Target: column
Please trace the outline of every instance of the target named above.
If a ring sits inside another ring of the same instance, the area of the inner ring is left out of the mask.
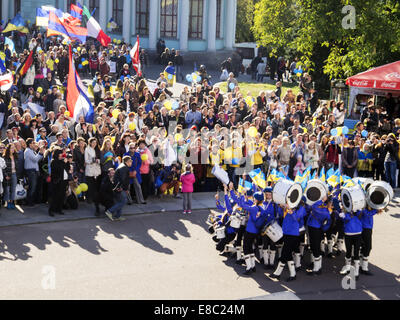
[[[189,18],[189,12],[190,8],[189,4],[189,0],[182,0],[181,10],[180,23],[180,30],[179,34],[180,44],[180,50],[183,51],[187,51],[188,49],[188,38]]]
[[[99,3],[99,24],[103,31],[106,30],[107,22],[107,1],[105,0],[100,0]]]
[[[208,21],[208,51],[215,51],[216,49],[216,10],[217,12],[216,0],[209,0]]]
[[[157,31],[159,16],[159,1],[157,0],[150,0],[150,4],[149,23],[149,49],[154,50],[156,49],[157,35],[158,37]]]
[[[2,15],[1,19],[5,22],[3,23],[6,24],[8,20],[9,14],[8,16],[9,10],[9,0],[2,0]]]
[[[232,47],[233,47],[235,43],[236,33],[236,29],[237,13],[237,0],[233,0],[234,4],[233,10],[234,12],[234,18],[232,22],[233,33],[232,36]]]
[[[136,4],[136,0],[132,0],[131,5],[131,18],[130,22],[131,28],[131,38],[133,34],[135,40],[133,41],[136,41],[136,32],[137,34],[136,27],[136,9],[137,5]]]
[[[124,0],[123,7],[123,27],[122,34],[123,38],[126,43],[130,43],[131,41],[130,27],[131,9],[131,0]]]
[[[234,21],[234,0],[230,0],[225,2],[226,3],[226,7],[225,32],[225,48],[227,49],[231,49],[233,48],[232,43],[233,27]]]

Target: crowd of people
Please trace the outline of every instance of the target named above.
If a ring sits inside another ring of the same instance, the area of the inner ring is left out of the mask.
[[[310,165],[314,171],[339,167],[340,155],[343,172],[350,177],[360,176],[386,180],[395,188],[398,182],[400,119],[395,119],[396,113],[369,101],[353,134],[332,136],[332,129],[343,125],[346,112],[343,102],[329,101],[325,103],[317,99],[313,88],[309,86],[311,78],[307,73],[303,75],[298,95],[290,89],[282,93],[282,81],[277,81],[276,91],[261,91],[257,97],[242,91],[232,72],[229,77],[227,94],[210,83],[204,66],[200,68],[199,80],[185,87],[178,98],[174,99],[168,79],[162,72],[154,85],[135,73],[132,67],[129,44],[114,42],[105,47],[94,41],[83,45],[73,44],[73,57],[78,74],[91,78],[90,89],[93,95],[95,114],[94,123],[87,123],[83,115],[75,121],[66,105],[66,80],[69,69],[68,45],[56,37],[47,38],[37,29],[33,29],[22,52],[17,53],[4,46],[7,68],[15,73],[13,88],[0,94],[0,113],[4,113],[2,150],[2,202],[9,210],[15,207],[17,185],[21,183],[27,187],[26,206],[32,206],[38,203],[49,203],[49,214],[62,213],[63,208],[76,208],[81,200],[94,203],[96,216],[100,214],[102,205],[115,218],[120,218],[120,205],[126,203],[145,204],[149,196],[156,195],[160,197],[169,192],[180,199],[180,180],[190,163],[193,174],[193,192],[222,190],[222,184],[211,172],[216,163],[226,170],[236,189],[240,175],[251,169],[259,168],[266,172],[276,168],[292,179]],[[34,57],[35,77],[30,82],[16,72],[32,50],[36,50]],[[173,65],[179,75],[179,51],[160,62]],[[30,103],[44,107],[44,113],[35,114],[26,106]],[[142,70],[148,63],[147,53],[141,49]],[[76,193],[76,187],[85,183],[89,190]],[[255,128],[256,134],[252,136],[247,135],[250,128]],[[184,213],[190,212],[191,207],[186,207]]]

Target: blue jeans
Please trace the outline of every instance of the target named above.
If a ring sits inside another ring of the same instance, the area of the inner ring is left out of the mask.
[[[122,213],[122,209],[125,205],[127,202],[127,195],[125,191],[121,191],[123,192],[116,193],[114,198],[115,204],[107,211],[109,211],[113,214],[113,218],[118,218],[120,217]]]
[[[396,177],[397,163],[395,162],[385,162],[384,165],[385,169],[385,173],[386,181],[393,187],[391,188],[396,188]]]
[[[35,193],[38,177],[38,172],[34,169],[27,169],[29,170],[25,170],[27,175],[28,181],[28,186],[27,195],[27,199],[26,197],[27,204],[32,204],[34,203],[34,199],[33,198]]]
[[[11,178],[5,187],[4,194],[4,201],[13,201],[15,200],[16,188],[17,182],[17,178],[16,173],[11,174]]]

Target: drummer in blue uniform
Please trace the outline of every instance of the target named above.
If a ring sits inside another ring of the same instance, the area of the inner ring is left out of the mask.
[[[300,222],[304,217],[306,215],[306,211],[303,205],[300,205],[296,208],[291,209],[287,204],[284,209],[283,218],[282,228],[283,234],[283,245],[282,254],[279,260],[278,266],[272,275],[269,276],[272,278],[279,279],[282,272],[286,263],[288,264],[289,271],[290,275],[287,281],[292,281],[296,279],[296,275],[295,264],[293,260],[293,252],[297,251],[299,247],[300,226]]]
[[[340,272],[340,274],[344,275],[350,272],[352,257],[353,255],[354,261],[354,266],[355,270],[354,274],[357,280],[359,275],[360,260],[359,255],[361,244],[361,235],[363,230],[362,223],[360,219],[361,211],[357,211],[356,213],[350,212],[343,213],[345,212],[340,213],[340,217],[344,222],[345,243],[346,247],[345,265]]]
[[[240,265],[244,263],[244,260],[242,258],[242,249],[241,251],[243,237],[246,227],[246,223],[248,218],[246,218],[241,222],[243,222],[239,229],[237,233],[236,239],[234,243],[234,246],[236,250],[236,264]],[[239,205],[239,197],[235,194],[234,187],[232,181],[229,185],[231,199],[237,204]],[[251,206],[253,203],[253,193],[250,189],[246,193],[247,197],[246,204]],[[248,217],[248,212],[247,215]]]
[[[314,275],[321,274],[322,270],[322,257],[320,248],[320,244],[323,232],[329,228],[331,222],[331,218],[330,213],[332,210],[332,204],[331,200],[327,196],[323,199],[318,201],[311,206],[311,211],[307,221],[308,233],[310,240],[310,245],[312,253],[311,258],[313,267],[312,271],[308,271],[308,275]]]
[[[264,209],[266,212],[266,217],[261,229],[262,230],[268,226],[272,222],[276,221],[276,217],[279,216],[283,209],[277,204],[272,201],[272,195],[273,187],[268,187],[263,190],[265,196],[265,200],[263,204]],[[262,250],[263,263],[265,269],[269,269],[273,268],[275,259],[276,250],[276,246],[274,242],[266,235],[262,235],[262,241],[263,245]]]
[[[374,215],[379,214],[383,212],[382,210],[377,210],[370,208],[372,207],[367,206],[367,208],[361,211],[361,217],[360,215],[362,226],[362,235],[361,255],[362,253],[361,260],[361,266],[360,273],[366,275],[373,275],[368,269],[368,260],[372,246],[372,239],[373,219]]]
[[[243,194],[240,198],[240,206],[245,210],[249,212],[249,219],[247,223],[246,228],[244,235],[243,244],[244,258],[246,265],[245,275],[248,275],[252,272],[256,272],[255,263],[255,254],[253,246],[257,236],[259,234],[262,224],[265,220],[265,216],[266,214],[262,207],[264,200],[264,196],[262,192],[258,192],[253,195],[255,203],[252,205],[247,204]]]
[[[224,214],[220,222],[220,226],[225,226],[225,238],[221,239],[220,240],[216,246],[217,250],[224,255],[226,255],[225,249],[228,244],[233,241],[236,235],[238,229],[231,226],[230,222],[230,218],[233,213],[234,215],[239,208],[236,204],[235,206],[235,210],[232,208],[231,203],[231,199],[229,198],[227,186],[225,185],[224,184],[225,200],[225,204],[226,208],[224,208],[220,203],[220,208],[218,209],[226,209]]]
[[[298,208],[302,207],[303,209],[304,207],[304,212],[303,216],[299,218],[299,231],[298,244],[294,252],[294,256],[295,270],[297,271],[301,269],[301,257],[302,257],[304,253],[305,243],[305,236],[306,230],[304,221],[308,216],[309,213],[307,204],[306,203],[306,198],[307,197],[303,196],[300,203],[299,202]]]

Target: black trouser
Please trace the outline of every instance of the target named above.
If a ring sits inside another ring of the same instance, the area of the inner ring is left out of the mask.
[[[241,225],[239,229],[238,230],[236,240],[234,244],[235,247],[237,247],[241,246],[243,237],[245,232],[246,227],[245,225]]]
[[[150,173],[148,174],[141,174],[142,182],[141,186],[142,190],[142,194],[145,201],[147,199],[150,193],[150,184],[151,178]]]
[[[382,164],[378,163],[379,164],[374,164],[372,165],[373,173],[373,178],[377,180],[385,180],[384,167]]]
[[[86,176],[88,187],[87,198],[88,196],[89,201],[93,201],[95,205],[97,212],[99,209],[99,202],[100,204],[99,198],[101,182],[101,176],[96,177],[92,177]]]
[[[266,235],[264,235],[263,237],[262,235],[263,249],[263,250],[267,250],[269,245],[271,251],[276,251],[276,246],[274,242]]]
[[[225,231],[225,238],[221,239],[217,245],[216,244],[216,249],[221,252],[223,252],[225,248],[226,245],[233,241],[236,235],[236,233],[232,233],[228,234]]]
[[[321,229],[308,226],[308,232],[310,239],[310,245],[312,253],[314,257],[318,257],[321,255],[320,246],[321,241],[322,237],[323,234]]]
[[[296,253],[300,253],[300,247],[301,243],[305,243],[305,232],[301,232],[299,236],[298,237],[298,243],[294,252]]]
[[[361,234],[357,234],[355,235],[345,235],[346,254],[346,258],[350,259],[352,256],[352,246],[354,246],[354,260],[359,260],[359,254],[361,243],[362,237],[361,239]]]
[[[299,236],[289,235],[284,235],[283,238],[283,244],[282,253],[280,258],[280,262],[285,263],[286,263],[293,260],[292,252],[295,252],[298,248],[299,240]]]
[[[372,248],[372,229],[363,229],[362,234],[362,243],[361,252],[364,257],[368,257]]]
[[[257,233],[252,233],[245,231],[244,235],[243,244],[243,249],[244,255],[254,254],[255,253],[253,247],[254,242],[257,237]]]
[[[351,168],[344,167],[343,169],[344,175],[346,175],[351,178],[353,178],[354,177],[355,167]]]
[[[61,212],[62,210],[66,193],[67,181],[60,181],[62,182],[56,184],[54,183],[51,184],[52,190],[52,197],[50,203],[49,211],[54,212]]]

